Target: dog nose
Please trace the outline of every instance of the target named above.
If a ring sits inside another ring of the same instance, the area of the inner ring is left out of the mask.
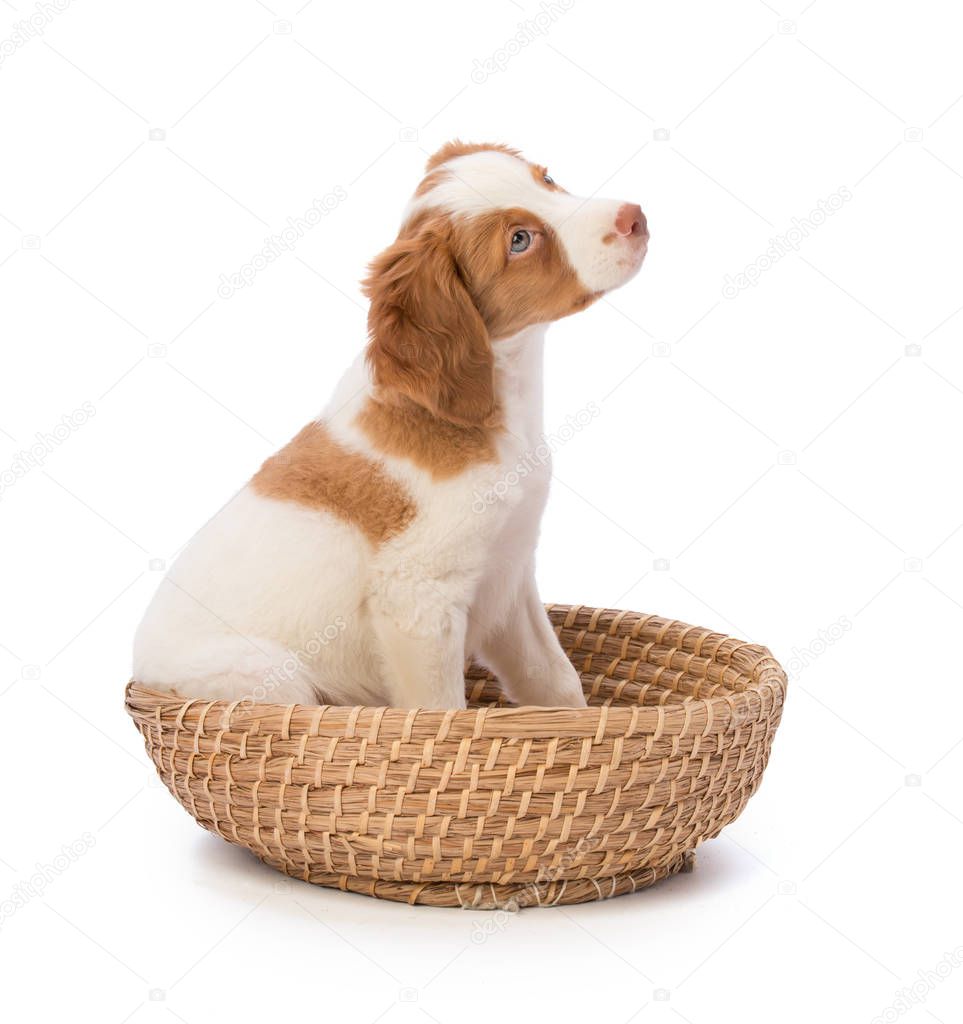
[[[638,236],[644,234],[647,229],[646,219],[639,205],[626,203],[621,205],[616,214],[615,223],[615,229],[618,234],[624,236]]]

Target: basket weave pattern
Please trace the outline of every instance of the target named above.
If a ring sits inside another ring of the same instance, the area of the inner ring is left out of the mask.
[[[466,678],[469,709],[445,711],[198,701],[129,684],[125,702],[162,780],[198,823],[295,878],[380,897],[439,906],[495,907],[575,903],[633,891],[689,866],[694,848],[736,818],[760,782],[785,698],[786,675],[765,648],[680,622],[624,611],[555,605],[547,610],[562,645],[582,677],[589,709],[516,708],[506,705],[491,676],[473,668]]]

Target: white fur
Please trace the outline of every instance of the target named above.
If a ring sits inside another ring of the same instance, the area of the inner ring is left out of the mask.
[[[329,513],[260,495],[246,485],[189,543],[162,582],[135,635],[133,676],[145,685],[202,698],[267,700],[280,703],[330,703],[458,708],[465,705],[463,669],[468,656],[492,667],[510,697],[520,703],[573,706],[585,704],[578,676],[558,644],[536,591],[533,556],[552,469],[547,459],[532,459],[542,440],[542,360],[544,324],[494,343],[496,393],[506,429],[499,433],[497,462],[478,463],[447,479],[435,479],[412,461],[375,451],[353,420],[373,389],[367,366],[360,356],[338,386],[322,418],[339,443],[376,461],[408,491],[418,512],[409,526],[379,546],[372,545],[359,530]],[[456,178],[414,203],[441,206],[463,215],[483,205],[525,206],[554,227],[585,286],[598,290],[623,283],[638,267],[617,264],[613,247],[600,244],[619,204],[577,198],[537,186],[523,161],[495,152],[453,159]]]

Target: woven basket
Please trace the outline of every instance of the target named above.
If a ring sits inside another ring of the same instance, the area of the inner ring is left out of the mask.
[[[556,605],[547,610],[562,645],[581,674],[588,709],[552,709],[507,706],[490,674],[473,668],[466,678],[468,710],[415,710],[186,700],[129,683],[125,702],[160,776],[175,797],[203,827],[247,848],[273,867],[305,881],[409,903],[484,909],[574,903],[628,893],[690,866],[694,848],[737,817],[760,782],[785,698],[786,675],[765,648],[671,620],[629,612]]]

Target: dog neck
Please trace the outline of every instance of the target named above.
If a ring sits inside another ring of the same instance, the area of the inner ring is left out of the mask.
[[[526,328],[514,335],[493,342],[495,395],[506,430],[530,441],[541,433],[543,425],[543,361],[546,324],[537,324]]]

